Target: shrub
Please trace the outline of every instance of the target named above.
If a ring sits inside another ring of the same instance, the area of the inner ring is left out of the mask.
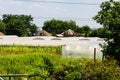
[[[98,60],[95,64],[93,61],[94,60],[89,60],[84,67],[84,65],[76,65],[72,64],[64,65],[62,69],[57,70],[54,74],[56,80],[119,80],[120,78],[120,67],[115,63],[117,62],[113,60],[109,61],[106,60],[104,63]]]

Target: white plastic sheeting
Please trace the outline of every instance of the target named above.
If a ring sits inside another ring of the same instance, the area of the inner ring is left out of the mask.
[[[71,44],[63,46],[62,47],[62,56],[65,57],[78,58],[84,57],[85,58],[94,58],[94,48],[96,48],[96,58],[102,59],[102,51],[101,53],[102,48],[100,47],[98,42],[89,42],[86,44]]]

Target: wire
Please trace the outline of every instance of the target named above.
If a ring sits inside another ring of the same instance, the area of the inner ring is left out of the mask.
[[[67,19],[71,20],[75,20],[76,22],[76,20],[83,21],[95,21],[91,18],[81,18],[69,17],[50,17],[38,16],[33,16],[33,19],[60,19],[69,20]],[[1,13],[0,16],[3,16]]]
[[[62,18],[64,17],[48,17],[38,16],[40,17],[35,17],[33,18],[40,19],[57,19],[55,18],[59,19],[63,19],[76,20],[89,21],[95,21],[91,18],[79,18],[67,17]]]
[[[14,1],[19,1],[32,2],[37,2],[44,3],[48,3],[61,4],[72,4],[77,5],[75,4],[82,5],[101,5],[98,3],[86,3],[74,2],[64,2],[52,1],[44,1],[40,0],[42,1],[34,0],[28,0],[30,1],[26,0],[16,0]]]

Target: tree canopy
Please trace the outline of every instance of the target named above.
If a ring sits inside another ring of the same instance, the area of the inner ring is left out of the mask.
[[[6,27],[5,23],[0,20],[0,32],[6,33],[5,32]]]
[[[3,18],[2,23],[3,21],[6,25],[6,34],[9,35],[16,35],[21,36],[34,35],[34,34],[37,30],[37,29],[36,25],[32,23],[33,19],[31,15],[16,15],[6,14],[2,16],[4,17]]]
[[[92,30],[89,36],[94,37],[106,38],[111,36],[112,32],[109,30],[103,27],[101,27],[95,30]]]
[[[111,0],[110,1],[106,1],[102,3],[100,7],[101,7],[101,9],[98,13],[94,18],[97,22],[101,24],[106,28],[112,32],[111,36],[107,37],[107,40],[105,40],[109,43],[108,44],[106,48],[104,48],[104,52],[105,54],[115,58],[116,59],[120,62],[120,3],[119,1],[115,1]]]
[[[77,32],[79,31],[77,31],[79,27],[80,26],[77,26],[75,22],[71,20],[72,21],[64,21],[53,19],[52,20],[44,22],[44,24],[43,29],[51,33],[55,34],[59,34],[69,29],[71,29]]]
[[[82,27],[83,32],[85,33],[85,37],[88,37],[89,32],[91,31],[90,27],[87,25],[86,25]]]

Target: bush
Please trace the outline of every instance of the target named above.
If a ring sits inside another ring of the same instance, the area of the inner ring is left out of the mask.
[[[56,80],[116,80],[120,79],[120,67],[115,63],[117,62],[113,60],[109,61],[106,60],[104,63],[100,61],[98,61],[95,63],[94,64],[93,60],[91,60],[87,62],[86,65],[81,65],[83,64],[76,65],[72,64],[64,65],[62,69],[57,70],[54,74]]]

